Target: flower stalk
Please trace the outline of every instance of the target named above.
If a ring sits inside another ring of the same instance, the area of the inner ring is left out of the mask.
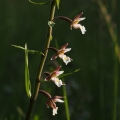
[[[30,120],[31,119],[35,104],[36,100],[38,96],[38,94],[40,87],[40,81],[42,73],[42,72],[45,62],[48,52],[48,49],[46,48],[49,48],[52,34],[52,27],[48,26],[47,37],[46,43],[44,51],[44,56],[42,56],[39,66],[38,71],[36,77],[34,89],[32,96],[30,99],[29,105],[26,115],[25,120]],[[51,8],[50,12],[49,21],[52,21],[54,17],[56,4],[55,1],[56,0],[53,0],[51,4]]]

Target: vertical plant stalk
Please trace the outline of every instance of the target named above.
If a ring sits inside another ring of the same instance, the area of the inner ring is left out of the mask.
[[[118,89],[118,62],[116,52],[114,52],[115,56],[114,69],[114,99],[113,112],[113,120],[117,120],[117,95],[118,91],[117,93]]]
[[[104,44],[102,40],[103,39],[102,34],[101,34],[100,35],[100,45],[99,43],[97,47],[99,48],[99,53],[98,57],[99,55],[98,60],[99,65],[98,68],[98,73],[99,75],[97,76],[101,76],[99,78],[99,102],[100,106],[99,104],[100,114],[100,120],[105,120],[105,97],[104,99],[105,95],[104,90],[105,89],[104,84],[104,77],[103,76],[105,71],[104,70],[103,65],[102,67],[103,59],[100,58],[105,58],[103,56],[104,48]],[[100,29],[100,34],[101,32],[101,31]],[[101,29],[101,26],[100,28]]]
[[[44,51],[44,56],[42,56],[39,66],[38,71],[36,77],[34,89],[32,96],[30,99],[29,105],[26,115],[25,120],[30,120],[31,119],[35,104],[36,100],[38,96],[38,92],[40,88],[40,81],[42,72],[45,62],[48,52],[48,49],[47,49],[50,45],[51,38],[52,34],[52,27],[48,26],[47,37],[46,43]],[[52,20],[54,17],[56,4],[55,6],[55,0],[53,0],[51,4],[51,8],[50,12],[49,21],[53,21]]]
[[[118,61],[119,60],[120,63],[120,49],[119,45],[117,41],[117,35],[114,28],[113,28],[111,20],[106,8],[102,2],[101,0],[97,0],[98,4],[100,7],[101,11],[104,16],[106,23],[108,27],[109,32],[115,47],[115,52],[114,53],[115,57],[114,68],[114,97],[113,112],[113,120],[117,120],[117,98],[118,84]],[[118,59],[117,61],[117,57]]]
[[[67,120],[70,120],[70,116],[69,111],[68,102],[67,95],[66,88],[67,87],[63,86],[63,93],[65,97],[66,95],[65,99],[65,103],[66,115]]]

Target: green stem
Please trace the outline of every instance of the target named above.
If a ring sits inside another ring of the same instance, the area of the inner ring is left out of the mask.
[[[47,39],[44,52],[44,56],[42,56],[39,66],[38,71],[36,77],[35,85],[33,94],[30,100],[28,109],[26,115],[25,120],[30,120],[32,116],[33,111],[37,97],[38,97],[38,92],[40,88],[40,81],[42,72],[45,62],[48,52],[48,49],[46,49],[50,46],[50,42],[52,33],[52,27],[48,27],[47,35]],[[55,0],[53,0],[51,4],[51,8],[50,12],[49,21],[53,21],[52,20],[54,17],[55,12],[55,8],[56,4],[55,6]]]
[[[114,69],[114,99],[113,112],[113,120],[117,120],[117,100],[118,86],[118,62],[116,53],[115,51],[115,56]]]
[[[67,87],[63,86],[63,93],[65,97],[66,95],[65,99],[65,103],[66,115],[67,120],[70,120],[70,116],[69,111],[68,102],[67,95],[66,88]]]

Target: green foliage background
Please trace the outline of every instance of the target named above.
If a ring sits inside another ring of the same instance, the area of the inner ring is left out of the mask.
[[[80,30],[70,30],[70,25],[66,21],[60,20],[56,20],[55,25],[53,28],[53,39],[50,46],[55,46],[57,41],[59,47],[69,42],[69,46],[73,49],[68,54],[74,61],[66,66],[64,64],[62,65],[65,72],[66,73],[73,71],[78,68],[82,68],[79,72],[65,78],[66,87],[71,120],[113,120],[114,106],[114,81],[120,78],[120,65],[117,57],[115,57],[115,47],[112,40],[107,27],[106,23],[99,7],[96,1],[90,0],[61,0],[60,5],[60,10],[56,9],[56,13],[55,16],[66,16],[70,18],[75,18],[73,17],[81,12],[85,13],[81,16],[86,17],[86,19],[80,23],[85,26],[87,31],[85,35],[82,35]],[[13,47],[12,48],[11,44],[15,44],[23,47],[26,42],[29,49],[34,49],[39,51],[43,50],[46,38],[47,27],[50,5],[46,5],[42,6],[32,4],[26,0],[1,0],[0,5],[0,57],[1,55],[0,64],[0,120],[22,120],[27,110],[29,100],[26,95],[25,91],[24,80],[24,51]],[[64,104],[56,104],[59,106],[58,115],[53,117],[51,113],[52,109],[51,108],[47,109],[45,102],[46,98],[42,95],[39,95],[34,111],[33,120],[50,120],[61,119],[65,120],[66,118],[65,108]],[[118,43],[120,46],[120,19],[119,8],[120,0],[102,0],[107,9],[110,15],[112,20],[113,26],[116,26],[116,34],[118,39]],[[31,83],[33,88],[35,77],[40,59],[40,56],[36,55],[29,54],[29,66]],[[53,83],[49,82],[50,83],[43,83],[41,88],[47,91],[53,95],[63,95],[62,88],[57,88]],[[50,51],[47,59],[44,71],[52,71],[58,64],[59,66],[58,60],[51,62],[50,59],[54,53]],[[117,101],[117,119],[120,119],[120,103],[119,80],[117,86],[118,86]],[[39,0],[35,2],[41,2]]]

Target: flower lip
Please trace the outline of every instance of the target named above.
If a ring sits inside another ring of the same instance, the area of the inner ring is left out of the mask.
[[[55,108],[57,109],[53,109],[53,117],[56,113],[57,114],[58,107]]]
[[[65,85],[65,83],[63,83],[60,79],[56,78],[52,79],[52,81],[59,87],[61,87],[61,85]]]

